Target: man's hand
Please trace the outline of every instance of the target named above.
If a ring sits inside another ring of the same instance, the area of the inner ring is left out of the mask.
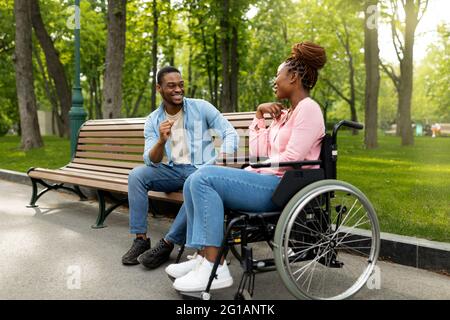
[[[160,139],[159,137],[160,143],[165,144],[166,142],[169,138],[171,134],[171,127],[173,126],[174,122],[175,121],[169,120],[164,120],[160,125],[159,129]]]
[[[259,119],[263,119],[265,114],[267,113],[271,115],[273,119],[278,119],[281,114],[282,108],[283,110],[283,106],[281,103],[269,102],[270,103],[265,103],[261,104],[257,107],[256,116]]]

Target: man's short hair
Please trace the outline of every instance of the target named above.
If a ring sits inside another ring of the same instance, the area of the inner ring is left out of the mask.
[[[159,70],[157,74],[157,82],[160,86],[162,82],[162,80],[165,74],[171,73],[175,72],[180,74],[181,76],[181,72],[176,68],[172,66],[166,66]]]

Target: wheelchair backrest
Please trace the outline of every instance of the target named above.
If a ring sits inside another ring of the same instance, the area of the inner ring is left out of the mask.
[[[333,151],[334,147],[332,141],[332,137],[328,134],[326,133],[322,139],[320,158],[321,162],[322,160],[321,168],[324,169],[325,179],[336,179],[336,157],[333,156]]]

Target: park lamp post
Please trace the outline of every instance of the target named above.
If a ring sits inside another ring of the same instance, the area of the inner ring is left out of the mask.
[[[83,107],[83,100],[82,91],[80,83],[80,0],[75,0],[75,26],[74,30],[75,40],[75,59],[74,63],[75,67],[75,73],[74,82],[72,90],[72,104],[71,108],[69,112],[70,130],[71,154],[72,159],[75,154],[79,129],[85,121],[87,115]]]

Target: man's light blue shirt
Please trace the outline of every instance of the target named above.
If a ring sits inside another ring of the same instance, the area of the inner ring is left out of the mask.
[[[183,98],[183,118],[186,141],[188,146],[191,160],[191,164],[197,167],[208,164],[213,164],[217,156],[212,136],[213,132],[223,141],[220,152],[229,154],[233,153],[237,150],[239,143],[239,137],[236,131],[233,127],[212,104],[204,100],[199,99]],[[166,121],[166,114],[162,102],[161,105],[147,117],[144,128],[145,145],[143,157],[146,165],[154,165],[158,166],[161,163],[153,163],[148,156],[150,151],[159,139],[159,129],[161,122]],[[165,151],[168,161],[168,165],[173,166],[173,161],[171,156],[170,137],[165,146]]]

